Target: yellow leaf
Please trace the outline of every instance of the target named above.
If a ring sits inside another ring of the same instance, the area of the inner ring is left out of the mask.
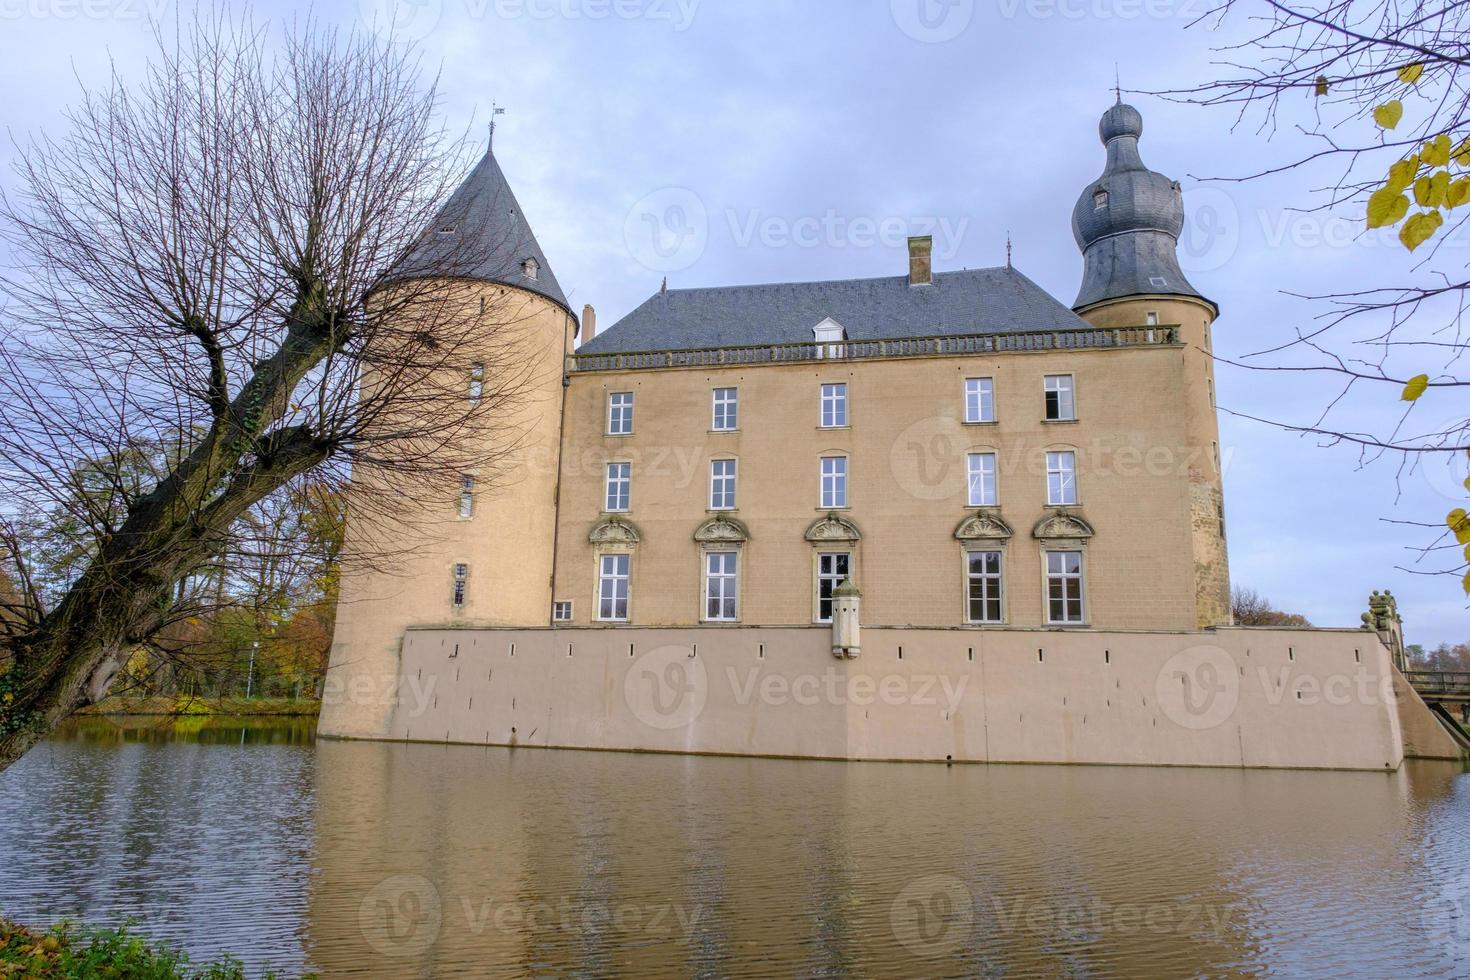
[[[1391,188],[1397,193],[1406,189],[1412,182],[1418,170],[1420,162],[1419,154],[1415,154],[1410,157],[1392,164],[1389,169],[1389,176],[1386,187]]]
[[[1399,100],[1395,99],[1375,108],[1373,112],[1373,118],[1377,125],[1386,130],[1391,130],[1396,126],[1402,117],[1403,107]]]
[[[1463,177],[1452,182],[1448,185],[1444,207],[1455,208],[1467,202],[1470,198],[1470,177]]]
[[[1399,69],[1398,74],[1399,80],[1407,84],[1412,85],[1416,83],[1422,74],[1424,65],[1415,63],[1407,65]]]
[[[1420,156],[1423,163],[1428,166],[1433,167],[1448,166],[1450,151],[1450,143],[1448,135],[1441,134],[1424,144]]]
[[[1470,167],[1470,138],[1465,138],[1454,151],[1452,155],[1453,162],[1461,166]]]
[[[1446,522],[1447,526],[1455,536],[1458,543],[1463,544],[1470,544],[1470,519],[1463,508],[1456,508],[1447,515]]]
[[[1401,396],[1401,400],[1408,401],[1416,401],[1427,389],[1429,380],[1427,374],[1420,374],[1413,377],[1406,383]]]
[[[1396,224],[1407,212],[1409,205],[1407,197],[1390,187],[1386,187],[1377,191],[1369,198],[1367,210],[1367,226],[1369,229]]]
[[[1324,76],[1319,75],[1315,81],[1315,95],[1319,97],[1328,95],[1329,85],[1328,79]]]
[[[1462,586],[1467,595],[1470,595],[1470,572],[1467,572],[1465,576],[1462,579]]]
[[[1411,252],[1430,238],[1443,222],[1443,218],[1438,211],[1428,211],[1415,214],[1408,218],[1400,230],[1399,238],[1402,243]]]
[[[1441,170],[1427,178],[1427,187],[1424,200],[1420,202],[1424,207],[1444,207],[1447,198],[1449,185],[1449,174],[1447,170]],[[1416,181],[1416,199],[1418,196],[1418,187]]]

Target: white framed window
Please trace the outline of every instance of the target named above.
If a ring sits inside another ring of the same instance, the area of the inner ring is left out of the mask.
[[[820,395],[820,427],[845,427],[848,423],[847,385],[843,383],[821,384]]]
[[[738,552],[706,552],[705,619],[713,621],[734,621],[737,617]]]
[[[476,362],[470,365],[467,397],[472,404],[479,404],[483,398],[485,377],[485,367],[483,363]]]
[[[1156,311],[1148,311],[1145,315],[1145,325],[1150,326],[1158,326],[1160,323],[1159,313]]]
[[[973,551],[966,554],[967,572],[967,620],[973,623],[1003,623],[1003,556],[1001,551]]]
[[[711,510],[725,510],[734,509],[736,505],[736,477],[737,461],[732,459],[711,460],[710,475],[710,499],[709,506]]]
[[[461,478],[461,484],[459,502],[459,519],[468,519],[473,516],[475,481],[474,475],[464,474]]]
[[[1047,622],[1052,623],[1084,623],[1082,552],[1078,551],[1046,551],[1047,584]]]
[[[539,264],[534,257],[529,257],[522,262],[523,273],[528,279],[535,280],[539,279]]]
[[[458,563],[453,566],[452,604],[455,609],[459,609],[464,606],[467,596],[467,586],[468,564]]]
[[[608,395],[608,415],[607,434],[612,435],[627,435],[633,433],[633,419],[634,397],[632,392],[615,392]]]
[[[966,378],[965,383],[965,422],[970,423],[987,423],[996,421],[993,384],[993,378]]]
[[[556,601],[553,604],[552,618],[554,622],[570,622],[573,618],[573,602],[570,600]]]
[[[822,508],[844,508],[848,506],[847,457],[823,457],[820,462],[821,490],[820,496]]]
[[[1047,375],[1044,379],[1045,407],[1045,418],[1049,421],[1070,421],[1076,419],[1073,376],[1069,375]]]
[[[817,622],[831,622],[833,613],[833,593],[837,586],[850,575],[851,565],[851,553],[842,552],[838,553],[822,553],[817,556]]]
[[[1076,473],[1075,451],[1051,451],[1046,453],[1047,479],[1047,503],[1052,506],[1075,505],[1078,501]]]
[[[630,556],[626,554],[604,554],[599,558],[599,597],[598,620],[603,621],[626,621],[628,617],[630,574]]]
[[[711,427],[713,431],[732,431],[738,429],[738,389],[734,387],[713,388],[712,403],[712,423]]]
[[[967,454],[968,497],[967,502],[969,506],[996,506],[998,502],[996,453],[991,452],[979,452]]]
[[[628,511],[630,507],[631,475],[631,463],[625,462],[607,463],[606,476],[605,510],[609,512],[621,512]]]

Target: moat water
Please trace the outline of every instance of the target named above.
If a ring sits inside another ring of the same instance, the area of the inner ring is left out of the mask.
[[[133,919],[144,934],[178,943],[200,961],[230,951],[258,972],[384,977],[699,976],[1105,976],[1470,977],[1470,777],[1456,765],[1413,763],[1397,774],[1061,767],[865,764],[314,741],[309,721],[87,720],[73,725],[0,776],[0,913],[34,925],[65,917],[101,924]]]

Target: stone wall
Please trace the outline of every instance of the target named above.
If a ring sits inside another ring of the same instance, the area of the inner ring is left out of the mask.
[[[832,658],[827,628],[421,629],[405,634],[398,677],[344,676],[329,681],[322,734],[504,745],[873,760],[1119,764],[1384,770],[1398,768],[1405,754],[1388,651],[1368,631],[1225,628],[1198,632],[1127,632],[864,628],[861,657],[847,662]],[[353,730],[342,718],[388,716],[386,730]],[[330,705],[367,701],[367,710],[333,711]]]

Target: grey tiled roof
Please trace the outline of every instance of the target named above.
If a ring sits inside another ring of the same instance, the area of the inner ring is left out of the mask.
[[[1017,270],[1001,267],[936,273],[931,285],[910,286],[906,276],[814,282],[668,290],[658,293],[580,348],[578,352],[603,353],[812,342],[813,327],[829,316],[846,328],[847,339],[856,340],[1088,328],[1087,323]]]
[[[488,151],[455,192],[417,245],[387,279],[391,280],[438,275],[485,280],[519,287],[543,295],[571,312],[560,286],[492,152]],[[538,275],[534,280],[523,272],[525,259],[535,259]]]

